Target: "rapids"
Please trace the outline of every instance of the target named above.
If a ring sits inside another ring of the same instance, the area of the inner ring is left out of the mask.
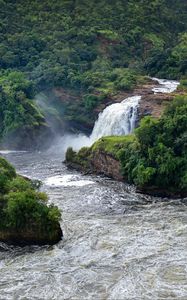
[[[187,259],[186,253],[187,245],[187,208],[183,201],[154,198],[135,193],[132,187],[109,179],[92,176],[84,176],[74,171],[70,171],[61,163],[62,157],[41,153],[23,152],[25,153],[14,152],[5,155],[16,167],[18,172],[29,177],[42,180],[44,184],[42,189],[48,193],[49,201],[57,205],[62,212],[63,219],[61,224],[64,234],[63,240],[55,246],[18,248],[0,244],[0,299],[58,299],[86,300],[90,299],[99,300],[108,299],[112,300],[147,299],[168,299],[185,300],[187,296],[187,273],[186,269]]]
[[[23,248],[10,246],[0,243],[0,299],[5,300],[11,299],[20,300],[52,300],[134,300],[159,300],[163,299],[174,300],[187,300],[187,208],[185,200],[171,200],[152,197],[135,193],[134,189],[126,184],[95,176],[84,176],[75,171],[68,170],[62,162],[64,155],[65,146],[60,148],[55,152],[56,145],[48,152],[44,153],[36,152],[19,152],[3,151],[2,153],[9,161],[13,163],[19,173],[34,179],[40,179],[43,183],[42,190],[48,192],[49,200],[59,207],[62,212],[61,226],[64,234],[63,240],[54,246],[45,246],[41,247],[33,246]],[[70,142],[67,137],[65,144]],[[78,144],[78,138],[74,143]]]

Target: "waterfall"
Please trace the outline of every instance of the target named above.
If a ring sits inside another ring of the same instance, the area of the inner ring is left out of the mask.
[[[141,98],[141,96],[134,96],[128,98],[124,100],[120,103],[116,103],[109,106],[105,108],[103,112],[99,114],[98,120],[96,122],[91,135],[90,137],[91,141],[95,141],[99,139],[100,137],[105,136],[118,135],[118,136],[122,135],[126,135],[131,133],[135,127],[137,119],[138,105]]]
[[[66,134],[62,137],[58,137],[56,141],[54,141],[53,145],[48,151],[48,153],[59,153],[59,151],[65,153],[68,147],[72,147],[76,151],[85,146],[89,147],[96,141],[100,138],[104,136],[110,136],[115,135],[119,136],[122,135],[126,135],[132,132],[135,127],[137,119],[138,109],[139,102],[142,96],[134,96],[125,99],[120,103],[115,103],[107,107],[100,113],[97,121],[96,121],[91,135],[88,137],[83,134]]]
[[[135,96],[124,99],[121,103],[115,103],[111,105],[106,107],[103,112],[100,113],[98,119],[95,123],[92,133],[89,137],[83,134],[66,134],[57,138],[53,143],[53,145],[48,151],[52,153],[52,154],[61,152],[65,153],[68,147],[72,147],[76,151],[85,146],[89,147],[96,141],[100,138],[104,136],[108,136],[117,135],[117,136],[130,134],[136,126],[137,119],[138,115],[138,111],[139,101],[141,100],[141,96]],[[170,93],[176,90],[180,82],[165,79],[151,78],[159,83],[159,84],[151,90],[155,93]]]

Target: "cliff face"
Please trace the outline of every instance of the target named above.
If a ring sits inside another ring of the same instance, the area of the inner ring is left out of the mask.
[[[107,152],[101,151],[96,151],[98,152],[94,152],[92,157],[91,160],[91,165],[94,173],[98,174],[102,174],[111,178],[121,181],[123,180],[123,176],[121,175],[120,166],[120,162],[116,159],[110,154],[105,153]]]
[[[139,104],[139,119],[147,115],[151,115],[157,118],[161,116],[163,112],[166,105],[172,101],[175,96],[182,93],[178,90],[170,94],[166,93],[160,93],[154,94],[153,89],[160,86],[158,82],[149,78],[147,78],[145,83],[139,84],[132,90],[127,91],[123,90],[106,97],[93,108],[88,114],[84,111],[82,99],[83,95],[79,94],[75,95],[70,91],[60,88],[53,90],[51,99],[52,98],[56,97],[56,102],[63,107],[66,107],[63,117],[66,121],[68,129],[73,132],[82,131],[88,134],[91,133],[98,115],[108,106],[112,104],[121,102],[128,97],[137,96],[137,95],[141,96],[141,100]]]

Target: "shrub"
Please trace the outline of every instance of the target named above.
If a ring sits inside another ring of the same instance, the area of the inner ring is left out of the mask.
[[[57,207],[52,205],[48,206],[46,205],[47,195],[44,193],[37,191],[33,184],[31,180],[23,178],[23,177],[16,175],[15,169],[3,158],[0,158],[0,186],[1,190],[0,199],[0,228],[3,230],[11,229],[9,230],[19,230],[37,228],[38,232],[46,231],[46,229],[52,232],[53,229],[58,227],[61,214]]]

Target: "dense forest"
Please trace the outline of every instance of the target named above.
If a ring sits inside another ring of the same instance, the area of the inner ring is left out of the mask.
[[[89,117],[90,111],[110,95],[122,90],[128,90],[144,80],[143,76],[148,75],[183,80],[183,84],[186,85],[187,55],[187,4],[185,0],[146,0],[90,1],[86,0],[42,1],[33,0],[29,1],[20,0],[16,1],[9,0],[5,1],[0,0],[0,101],[1,105],[0,120],[0,139],[20,134],[20,130],[39,132],[41,127],[47,128],[44,118],[44,112],[38,108],[33,99],[38,92],[51,90],[55,87],[61,87],[68,93],[73,93],[77,101],[69,103],[65,109],[65,114],[74,119],[81,118],[81,114]],[[11,112],[14,106],[14,113]]]

